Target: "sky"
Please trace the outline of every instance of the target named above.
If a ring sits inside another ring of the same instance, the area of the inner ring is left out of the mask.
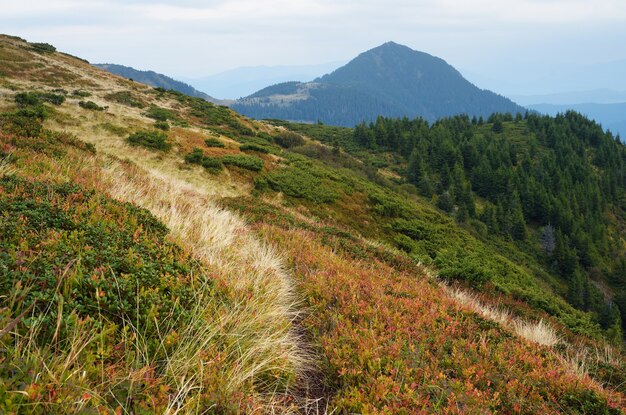
[[[443,58],[480,86],[502,90],[506,93],[544,93],[575,89],[602,87],[626,90],[626,86],[602,84],[599,80],[583,85],[578,79],[562,85],[561,72],[572,68],[584,72],[585,68],[626,64],[626,0],[276,0],[101,0],[0,0],[0,32],[23,37],[30,41],[49,42],[61,50],[98,63],[117,63],[185,78],[201,77],[238,67],[264,65],[307,65],[347,61],[362,52],[388,41],[394,41]]]

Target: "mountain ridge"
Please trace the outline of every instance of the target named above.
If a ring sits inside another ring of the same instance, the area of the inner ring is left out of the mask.
[[[184,82],[176,80],[171,77],[156,72],[151,70],[139,70],[131,67],[118,64],[104,63],[92,65],[120,76],[155,87],[159,87],[167,89],[172,89],[190,96],[201,98],[213,103],[221,103],[223,102],[203,92]]]
[[[486,117],[494,112],[525,112],[524,108],[490,91],[482,90],[469,82],[453,67],[440,58],[393,42],[388,42],[360,54],[345,65],[308,83],[296,83],[300,88],[288,94],[282,89],[286,83],[269,86],[230,105],[237,111],[253,118],[269,118],[296,119],[308,122],[321,121],[332,125],[353,126],[362,121],[371,122],[378,116],[413,117],[420,116],[431,122],[443,117],[464,113],[474,116]]]

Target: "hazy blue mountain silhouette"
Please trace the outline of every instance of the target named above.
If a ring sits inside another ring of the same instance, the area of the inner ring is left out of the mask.
[[[442,59],[392,42],[389,42],[361,54],[344,66],[311,82],[292,82],[273,85],[235,102],[232,107],[240,113],[255,118],[274,118],[308,122],[321,121],[328,124],[352,126],[362,121],[372,121],[379,115],[398,117],[404,116],[413,117],[420,116],[430,121],[444,117],[464,113],[473,116],[487,116],[495,112],[525,112],[524,108],[504,97],[487,90],[482,90],[468,81],[454,68]]]

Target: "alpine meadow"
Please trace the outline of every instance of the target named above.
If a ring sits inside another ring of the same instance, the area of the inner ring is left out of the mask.
[[[98,65],[63,51],[52,36],[35,43],[14,35],[0,35],[0,414],[564,414],[626,414],[626,147],[619,136],[586,115],[567,108],[551,116],[519,105],[502,95],[477,86],[443,59],[388,40],[318,78],[275,83],[241,99],[215,100],[212,91],[199,90],[191,76],[179,80],[126,62]],[[190,14],[148,1],[165,35],[184,41],[170,32],[169,19],[183,18],[191,31],[210,14]],[[163,42],[159,54],[169,54],[168,64],[184,66],[173,43]],[[230,16],[246,4],[263,19],[269,12],[244,2],[216,9]],[[111,55],[92,36],[91,55],[109,63]],[[127,45],[139,61],[147,51],[133,48],[138,37]],[[218,56],[208,45],[202,54]],[[195,10],[192,0],[181,9]],[[245,30],[265,30],[261,24]]]

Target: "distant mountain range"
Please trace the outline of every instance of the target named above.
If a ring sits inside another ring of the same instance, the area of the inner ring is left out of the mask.
[[[600,89],[579,91],[571,91],[547,94],[521,95],[511,95],[510,98],[521,105],[525,106],[543,104],[567,105],[588,103],[605,104],[612,104],[626,102],[626,91],[621,91],[605,88]]]
[[[626,92],[626,60],[618,60],[610,62],[586,62],[586,59],[581,59],[577,62],[553,62],[548,66],[542,61],[503,61],[495,59],[487,66],[481,66],[480,70],[465,68],[460,68],[470,81],[490,89],[499,91],[522,104],[539,103],[543,101],[525,102],[516,100],[517,96],[556,94],[571,94],[571,90],[578,96],[577,103],[586,102],[599,102],[606,103],[607,95],[602,93],[598,96],[598,92],[609,90]],[[560,103],[575,103],[561,101]],[[524,74],[516,76],[510,74]]]
[[[247,96],[267,86],[288,81],[309,81],[317,77],[321,74],[329,72],[341,66],[344,62],[334,62],[325,64],[278,66],[253,66],[237,68],[201,78],[180,78],[201,91],[205,91],[215,97],[222,99],[234,99]]]
[[[499,95],[478,88],[463,78],[459,72],[439,58],[390,42],[362,54],[346,65],[311,82],[283,82],[262,89],[240,100],[219,100],[186,83],[152,71],[144,71],[117,64],[97,64],[93,65],[112,73],[156,87],[171,89],[219,104],[232,104],[233,109],[254,118],[274,118],[308,122],[320,121],[333,125],[353,126],[364,120],[374,120],[378,115],[391,116],[421,116],[431,121],[444,116],[462,113],[487,116],[494,112],[524,112],[526,109]],[[626,92],[604,89],[536,95],[513,95],[514,99],[532,110],[551,115],[571,110],[582,113],[624,139],[626,135]],[[314,71],[334,67],[337,63],[305,66],[245,67],[196,80],[196,84],[205,82],[208,90],[224,93],[228,91],[247,91],[267,80],[296,76],[302,79],[313,78]]]
[[[525,112],[524,108],[504,97],[489,91],[480,89],[465,79],[458,71],[441,59],[392,42],[389,42],[363,53],[344,66],[311,82],[287,82],[268,87],[237,101],[230,107],[243,114],[257,119],[274,118],[305,122],[321,122],[332,125],[353,126],[361,122],[374,120],[379,115],[391,117],[413,117],[420,116],[430,121],[460,113],[486,117],[495,112]]]
[[[183,82],[175,80],[168,76],[151,71],[142,71],[130,67],[117,64],[93,64],[97,67],[119,76],[120,76],[155,87],[161,87],[167,89],[172,89],[190,96],[202,98],[215,103],[220,103],[220,101],[206,94]]]
[[[546,114],[554,116],[558,113],[562,113],[568,110],[573,110],[583,114],[601,124],[605,130],[609,130],[615,134],[619,134],[623,142],[626,137],[626,102],[624,103],[598,104],[596,103],[574,104],[541,104],[531,105],[527,108]]]

